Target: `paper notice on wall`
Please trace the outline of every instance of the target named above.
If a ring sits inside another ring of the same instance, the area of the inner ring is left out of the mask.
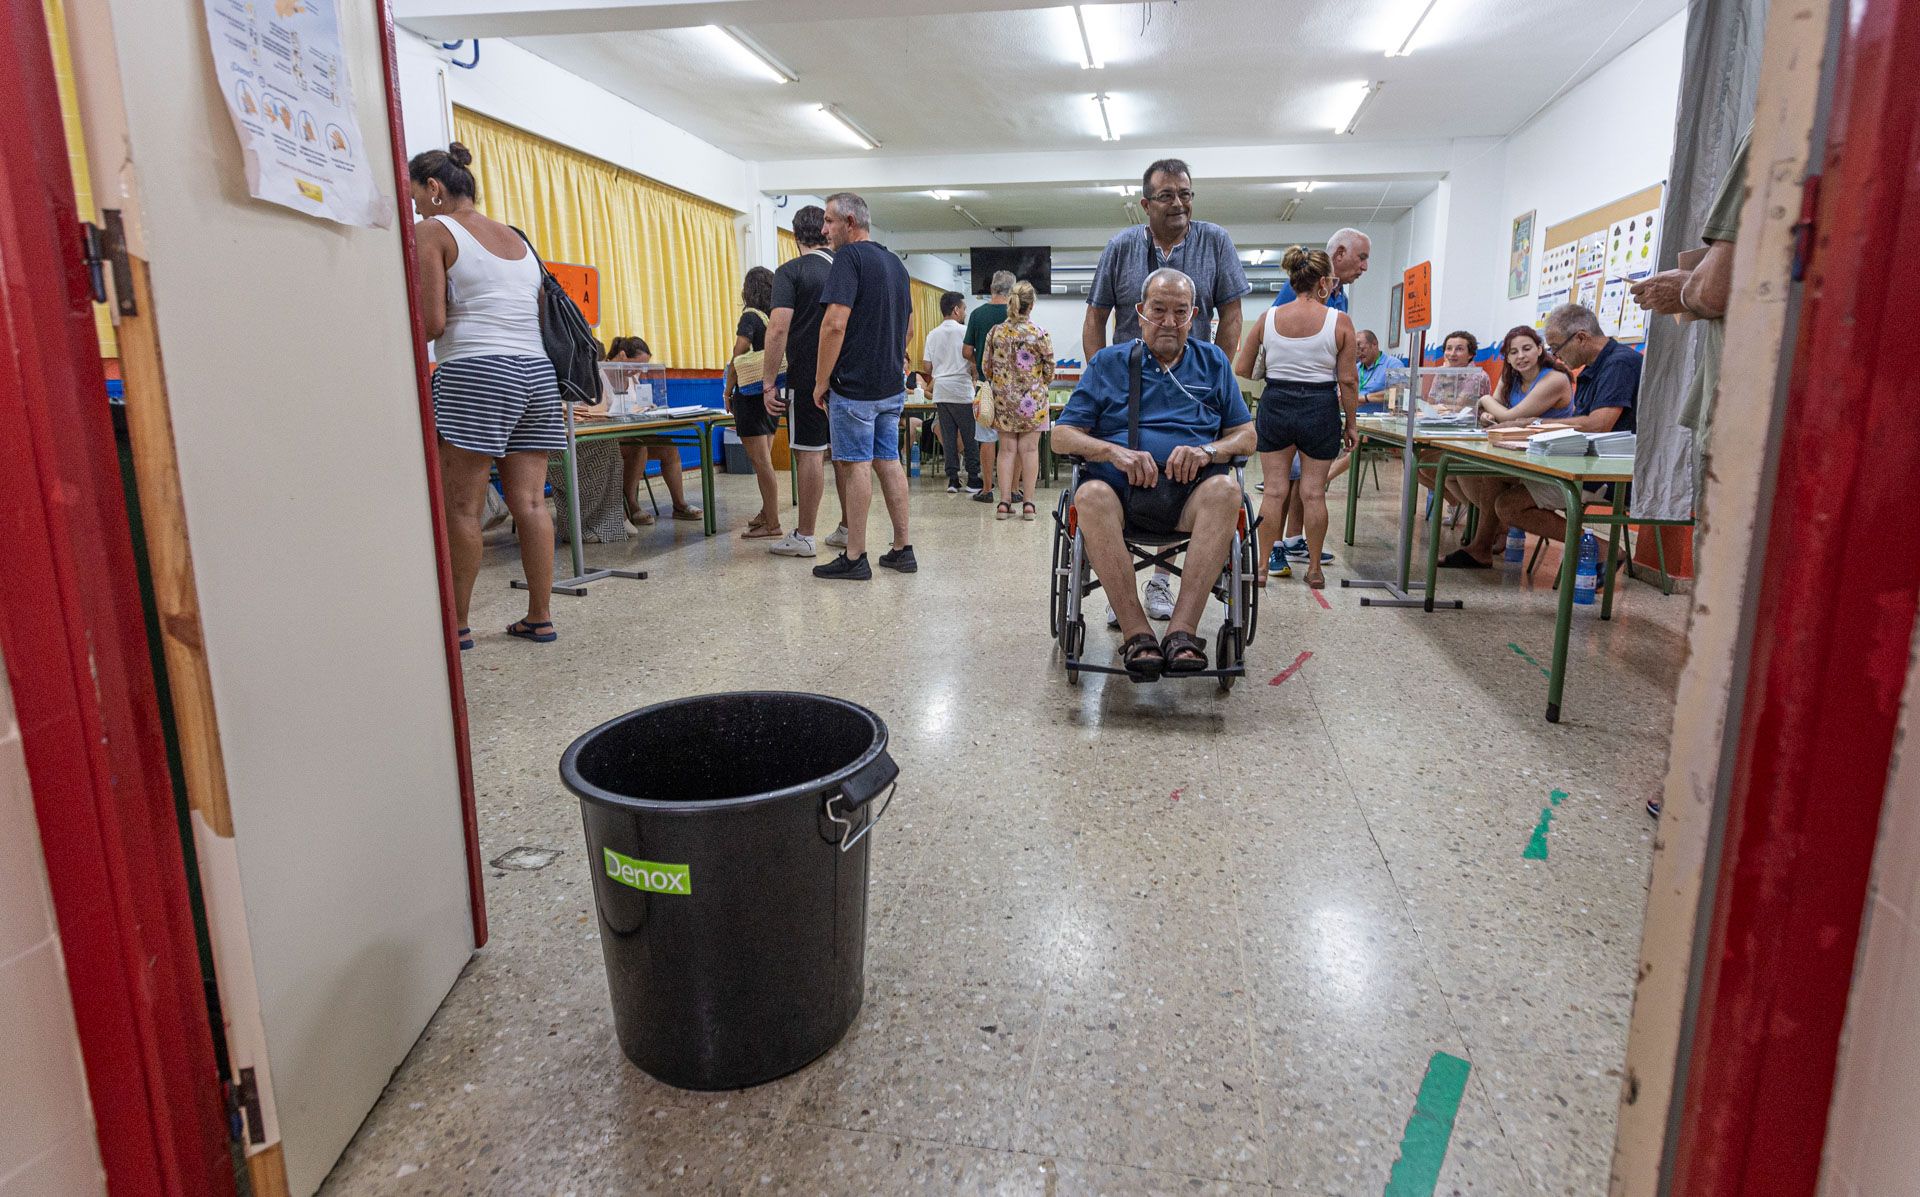
[[[1602,273],[1596,271],[1582,276],[1576,281],[1571,302],[1584,306],[1597,313],[1603,279]]]
[[[1600,230],[1581,238],[1578,244],[1577,262],[1575,271],[1576,277],[1603,271],[1605,263],[1608,237],[1608,230]]]
[[[1569,302],[1570,292],[1564,288],[1558,290],[1541,294],[1538,299],[1536,317],[1533,326],[1536,331],[1544,331],[1547,316],[1554,308]]]
[[[204,0],[209,38],[219,82],[242,147],[249,191],[255,197],[345,224],[385,228],[392,222],[395,210],[376,185],[355,114],[347,63],[343,54],[335,0]]]
[[[1637,220],[1639,231],[1631,246],[1623,274],[1627,277],[1637,279],[1653,273],[1658,261],[1658,235],[1659,209],[1644,212]]]
[[[1623,299],[1618,324],[1618,329],[1614,335],[1623,340],[1642,340],[1646,337],[1647,321],[1647,311],[1637,303],[1629,292]]]
[[[1605,333],[1609,336],[1619,336],[1622,304],[1627,285],[1624,280],[1615,279],[1606,282],[1601,292],[1596,314]]]

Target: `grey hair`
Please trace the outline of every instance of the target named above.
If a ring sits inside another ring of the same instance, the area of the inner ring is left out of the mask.
[[[1580,333],[1585,333],[1596,338],[1604,338],[1605,334],[1595,313],[1584,305],[1569,303],[1560,305],[1549,312],[1545,322],[1545,328],[1556,330],[1569,336]]]
[[[1161,267],[1148,275],[1143,284],[1141,293],[1143,302],[1157,281],[1177,281],[1187,292],[1190,301],[1197,303],[1197,289],[1191,277],[1179,270],[1171,267]]]
[[[857,228],[870,230],[871,226],[870,211],[867,203],[859,194],[848,192],[840,192],[827,197],[826,205],[837,208],[842,217]]]
[[[1358,334],[1359,338],[1369,340],[1378,343],[1378,337],[1375,331],[1370,329],[1363,329]]]
[[[1015,276],[1011,271],[1000,270],[993,273],[990,280],[990,296],[1005,297],[1011,293],[1017,281]]]
[[[1346,227],[1339,230],[1328,239],[1327,246],[1330,257],[1337,248],[1345,246],[1352,246],[1359,242],[1365,241],[1370,245],[1370,237],[1360,230],[1350,227]]]

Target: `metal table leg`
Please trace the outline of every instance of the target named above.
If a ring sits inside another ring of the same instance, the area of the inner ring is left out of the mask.
[[[607,569],[588,571],[585,566],[582,546],[583,536],[578,507],[579,482],[573,408],[571,404],[564,404],[565,443],[562,452],[565,492],[562,504],[569,536],[571,576],[552,582],[552,592],[578,597],[587,595],[588,584],[610,577],[640,580],[647,578],[646,571]],[[529,589],[528,581],[523,579],[510,581],[511,588]]]
[[[1584,518],[1581,485],[1575,481],[1559,480],[1567,499],[1566,521],[1560,578],[1557,596],[1557,611],[1546,717],[1549,722],[1559,723],[1565,677],[1579,554],[1577,548],[1582,533]]]
[[[1601,620],[1610,620],[1614,593],[1615,572],[1623,529],[1621,518],[1624,513],[1626,485],[1617,483],[1613,488],[1612,516],[1604,574],[1602,580],[1603,592],[1601,610]]]
[[[717,525],[715,509],[714,460],[712,436],[715,425],[709,422],[702,422],[697,425],[700,435],[700,464],[702,483],[704,534],[709,537],[716,535]]]
[[[1424,610],[1433,611],[1435,607],[1434,591],[1437,584],[1439,548],[1444,535],[1444,501],[1436,501],[1429,504],[1429,536],[1428,557],[1424,590]],[[1433,495],[1442,497],[1449,470],[1449,458],[1443,453],[1437,458]]]
[[[1344,543],[1350,547],[1354,544],[1356,523],[1360,472],[1365,463],[1368,442],[1363,438],[1354,450],[1354,459],[1348,472],[1349,484],[1346,502],[1346,522]]]

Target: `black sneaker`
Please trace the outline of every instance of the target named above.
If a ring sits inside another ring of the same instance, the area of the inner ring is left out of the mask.
[[[865,553],[857,560],[850,560],[843,551],[833,561],[814,567],[813,573],[817,578],[843,580],[870,580],[873,575]]]
[[[954,494],[961,493],[962,489],[960,481],[957,477],[948,479],[947,493]]]
[[[990,504],[995,502],[995,492],[987,489],[981,489],[971,496],[973,501]]]
[[[911,545],[900,549],[890,551],[880,556],[878,564],[884,568],[892,569],[902,573],[917,573],[917,561]]]

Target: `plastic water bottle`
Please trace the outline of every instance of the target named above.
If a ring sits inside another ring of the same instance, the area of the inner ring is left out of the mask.
[[[1523,529],[1513,525],[1508,531],[1504,553],[1504,561],[1510,565],[1518,565],[1524,562],[1526,546],[1526,534]]]
[[[1581,605],[1591,605],[1595,600],[1598,583],[1598,542],[1591,531],[1585,531],[1580,545],[1575,577],[1574,602]]]

